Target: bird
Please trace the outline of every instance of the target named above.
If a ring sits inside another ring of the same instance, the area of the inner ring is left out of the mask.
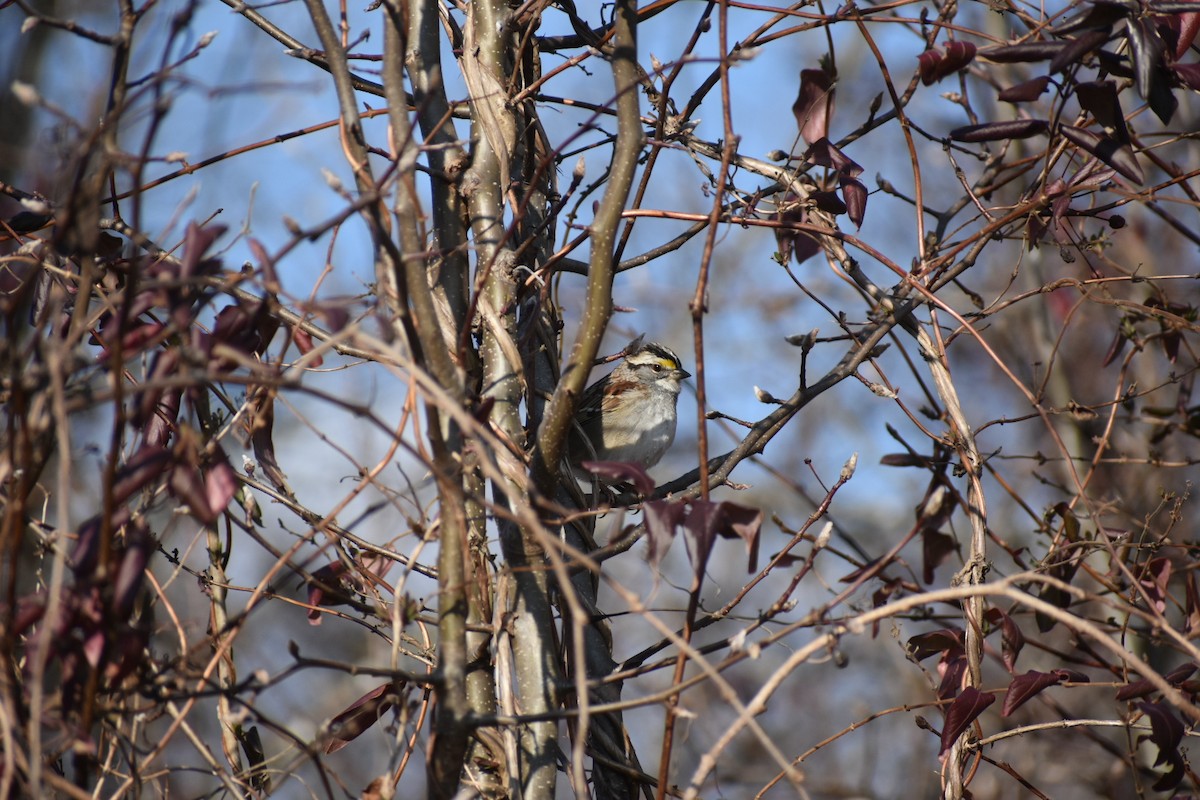
[[[631,463],[645,469],[658,463],[673,442],[677,425],[677,401],[682,387],[681,382],[691,376],[682,366],[679,357],[668,347],[655,342],[641,344],[636,340],[616,369],[591,385],[585,390],[575,414],[576,430],[569,443],[568,457],[575,475],[581,480],[592,480],[593,474],[580,465],[586,461],[601,461]]]

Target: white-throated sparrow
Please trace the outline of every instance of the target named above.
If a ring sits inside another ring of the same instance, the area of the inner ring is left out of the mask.
[[[576,475],[582,480],[589,480],[593,475],[579,466],[582,461],[608,461],[633,463],[645,468],[657,463],[673,442],[677,423],[677,401],[683,379],[690,377],[690,373],[682,369],[678,356],[666,346],[652,342],[636,346],[616,369],[587,388],[577,409],[575,419],[588,442],[580,441],[579,429],[571,437],[568,457]]]

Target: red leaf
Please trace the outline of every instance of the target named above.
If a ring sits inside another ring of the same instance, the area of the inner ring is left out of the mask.
[[[205,471],[204,475],[207,503],[210,511],[214,518],[218,517],[226,508],[233,497],[236,493],[238,486],[236,475],[223,450],[218,447],[216,459]]]
[[[1146,564],[1144,572],[1139,581],[1151,603],[1158,613],[1162,614],[1166,608],[1167,587],[1172,573],[1172,564],[1169,558],[1162,557],[1153,559]]]
[[[1200,627],[1200,593],[1197,589],[1195,573],[1190,570],[1185,573],[1185,617],[1183,631],[1191,638]]]
[[[808,212],[793,193],[788,193],[772,218],[785,224],[774,229],[780,255],[785,263],[793,257],[798,265],[820,252],[820,245],[817,239],[811,234],[788,227],[786,223],[798,222],[802,223],[807,221]]]
[[[643,503],[643,511],[646,523],[648,552],[647,557],[648,563],[656,569],[661,562],[674,539],[679,526],[686,512],[686,507],[683,501],[675,500],[656,500]]]
[[[315,607],[308,610],[307,616],[311,625],[320,625],[324,615],[319,611],[319,607],[329,607],[346,604],[352,602],[355,587],[347,565],[341,561],[334,561],[314,571],[308,583],[307,603]]]
[[[934,654],[946,652],[961,652],[963,648],[963,630],[956,628],[946,628],[916,635],[909,639],[905,648],[910,658],[920,661]]]
[[[1183,85],[1195,91],[1200,91],[1200,64],[1176,64],[1171,67],[1176,74]]]
[[[868,196],[868,191],[864,184],[854,178],[844,177],[840,180],[842,196],[846,206],[848,217],[860,229],[864,220]]]
[[[1180,30],[1173,54],[1175,60],[1182,58],[1188,51],[1200,30],[1200,12],[1183,12],[1167,18],[1179,23]]]
[[[361,697],[331,720],[329,724],[329,739],[324,752],[331,754],[340,750],[371,727],[400,699],[398,692],[404,687],[404,681],[393,683],[389,682],[377,687]]]
[[[750,571],[754,570],[757,557],[758,537],[763,516],[761,511],[724,501],[716,503],[700,500],[687,501],[688,511],[683,521],[684,540],[688,548],[695,579],[694,587],[699,587],[717,537],[726,538],[741,538],[746,543],[749,554]]]
[[[993,695],[983,693],[974,687],[968,687],[951,703],[946,715],[946,719],[941,736],[940,756],[949,750],[958,738],[996,699]]]
[[[935,569],[942,564],[949,555],[957,550],[957,543],[954,538],[935,529],[926,527],[921,531],[923,564],[923,580],[927,585],[933,582]]]
[[[1006,667],[1010,673],[1014,672],[1017,659],[1025,643],[1025,639],[1020,628],[1010,616],[1000,609],[992,607],[985,614],[985,618],[993,625],[1000,624],[1002,640],[1002,658]]]
[[[1169,19],[1176,20],[1180,25],[1180,37],[1175,43],[1175,60],[1182,59],[1186,55],[1196,38],[1196,34],[1200,34],[1200,12],[1193,11],[1183,13]]]
[[[175,465],[170,474],[169,487],[171,494],[188,507],[192,516],[206,524],[214,523],[219,516],[219,512],[214,512],[208,501],[207,487],[199,469],[194,466],[180,463]]]
[[[1016,677],[1010,682],[1000,716],[1006,717],[1030,699],[1046,688],[1060,683],[1062,679],[1058,674],[1031,670],[1021,675]]]
[[[940,50],[936,48],[932,48],[923,52],[918,55],[918,74],[923,85],[928,86],[937,81],[938,67],[944,58]]]
[[[1178,748],[1185,732],[1185,727],[1178,717],[1165,704],[1153,703],[1142,703],[1138,705],[1150,720],[1152,732],[1148,738],[1159,748],[1159,755],[1154,763],[1156,767],[1168,762],[1172,767],[1153,787],[1155,791],[1167,791],[1176,787],[1181,783],[1184,776],[1185,766]]]
[[[297,346],[298,350],[303,354],[311,352],[314,348],[312,336],[306,331],[298,327],[292,329],[292,337]],[[313,368],[320,368],[323,364],[323,357],[318,355],[306,363]]]
[[[828,135],[830,121],[833,113],[835,96],[834,77],[824,69],[803,69],[800,75],[801,80],[798,96],[792,107],[801,135],[806,142],[814,142]]]
[[[1125,701],[1149,695],[1159,690],[1147,679],[1142,679],[1123,687],[1117,692],[1115,700],[1120,701]],[[1197,667],[1194,663],[1187,662],[1163,676],[1168,683],[1173,686],[1178,686],[1188,679],[1196,671]]]
[[[201,228],[193,222],[188,225],[185,235],[183,256],[180,260],[179,273],[179,278],[185,281],[195,275],[208,273],[214,271],[219,266],[219,262],[210,260],[202,263],[200,259],[216,239],[220,237],[226,230],[226,225],[209,225]]]
[[[924,52],[918,56],[918,70],[922,83],[927,86],[961,70],[973,60],[976,54],[976,46],[970,42],[950,41],[945,44],[944,56],[942,50],[938,48],[933,48]]]
[[[963,652],[948,652],[939,660],[938,671],[941,678],[937,692],[938,700],[945,700],[954,696],[963,685],[968,665],[966,657]]]

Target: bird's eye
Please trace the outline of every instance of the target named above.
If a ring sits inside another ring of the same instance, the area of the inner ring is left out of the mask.
[[[661,373],[663,369],[662,365],[657,363],[652,365],[653,371],[657,373]]]

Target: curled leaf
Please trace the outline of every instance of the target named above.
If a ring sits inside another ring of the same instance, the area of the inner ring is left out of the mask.
[[[1041,61],[1051,59],[1065,47],[1065,43],[1060,41],[1037,41],[1003,45],[998,45],[980,49],[977,54],[981,58],[996,63],[1025,63]]]
[[[1008,121],[994,122],[960,127],[951,131],[949,135],[952,140],[973,143],[1013,139],[1025,139],[1046,132],[1050,126],[1045,120],[1033,119],[1021,119]]]
[[[371,690],[333,718],[329,724],[329,739],[325,750],[326,754],[331,754],[340,750],[371,727],[400,699],[399,694],[405,684],[401,681],[396,683],[385,683]]]

